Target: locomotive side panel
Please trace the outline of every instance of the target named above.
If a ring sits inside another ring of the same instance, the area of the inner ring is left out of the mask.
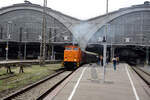
[[[64,52],[64,66],[67,68],[74,68],[79,67],[81,59],[81,51],[79,47],[75,46],[66,46]]]
[[[77,46],[66,46],[64,52],[64,62],[63,63],[64,67],[74,69],[72,68],[77,68],[78,67],[82,64],[94,62],[97,60],[97,56],[96,58],[97,55],[93,53],[85,51],[81,51],[81,49]]]

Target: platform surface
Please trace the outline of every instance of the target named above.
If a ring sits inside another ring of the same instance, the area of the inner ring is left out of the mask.
[[[150,92],[148,87],[136,74],[136,73],[132,71],[128,64],[122,63],[121,62],[118,66],[117,64],[117,70],[115,71],[111,63],[110,63],[106,66],[105,81],[103,79],[103,68],[96,64],[89,65],[84,65],[84,66],[77,69],[75,73],[71,76],[63,83],[58,87],[43,100],[150,100]]]

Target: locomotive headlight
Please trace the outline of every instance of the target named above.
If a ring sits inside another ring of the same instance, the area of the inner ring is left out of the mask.
[[[64,61],[67,61],[67,59],[64,59]]]

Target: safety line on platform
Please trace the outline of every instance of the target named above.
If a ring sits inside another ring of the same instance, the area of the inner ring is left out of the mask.
[[[132,80],[128,70],[127,65],[125,65],[127,74],[129,78],[133,91],[136,98],[136,100],[140,100],[135,88],[135,87]]]
[[[68,100],[72,100],[72,98],[79,84],[80,80],[81,80],[84,73],[87,67],[85,67],[82,71],[82,72],[79,78],[78,79],[78,80],[75,86],[74,86],[73,90],[68,99]]]

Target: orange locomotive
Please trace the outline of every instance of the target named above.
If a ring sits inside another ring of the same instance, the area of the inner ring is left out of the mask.
[[[69,68],[75,68],[80,66],[81,64],[90,62],[95,61],[96,57],[97,56],[90,54],[85,53],[87,52],[82,52],[80,48],[77,46],[69,45],[71,46],[66,46],[64,52],[64,62],[63,63],[64,67]]]
[[[64,66],[68,68],[69,66],[71,68],[77,66],[78,68],[80,64],[82,59],[82,54],[81,49],[77,46],[73,46],[69,45],[71,46],[66,46],[64,52]]]

